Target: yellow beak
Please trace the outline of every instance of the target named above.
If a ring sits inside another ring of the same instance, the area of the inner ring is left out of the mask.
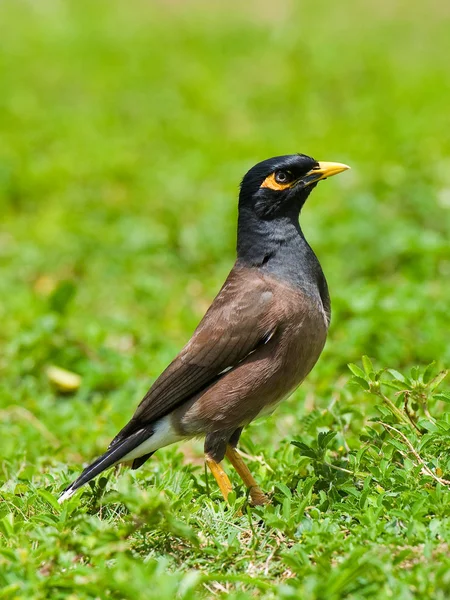
[[[314,168],[306,174],[306,175],[302,180],[305,186],[310,185],[319,181],[338,174],[351,168],[349,166],[341,163],[333,162],[319,162],[317,167]]]

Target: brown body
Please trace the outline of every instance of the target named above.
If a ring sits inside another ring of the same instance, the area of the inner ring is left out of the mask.
[[[269,338],[235,366],[230,358],[231,369],[204,390],[182,405],[172,413],[172,423],[180,434],[186,436],[234,430],[243,427],[262,414],[270,412],[301,383],[316,363],[325,344],[328,326],[328,319],[320,297],[310,297],[300,290],[278,281],[269,276],[243,268],[236,268],[231,273],[213,304],[180,356],[192,356],[192,345],[206,346],[206,338],[212,324],[219,338],[229,337],[231,332],[237,332],[241,341],[245,334],[251,339]],[[241,302],[232,314],[230,307],[237,290],[241,290],[240,295]],[[214,320],[214,324],[209,323],[210,318]],[[242,293],[247,287],[248,293]]]

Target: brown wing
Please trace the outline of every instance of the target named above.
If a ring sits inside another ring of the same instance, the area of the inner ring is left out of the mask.
[[[234,268],[231,272],[224,285],[195,331],[191,339],[174,360],[158,378],[142,400],[131,420],[113,440],[113,444],[144,426],[149,424],[164,416],[215,381],[226,371],[238,364],[274,333],[276,326],[270,309],[273,303],[273,295],[269,285],[259,275],[245,269]]]

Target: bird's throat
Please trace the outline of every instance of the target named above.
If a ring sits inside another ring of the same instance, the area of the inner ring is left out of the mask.
[[[263,272],[282,280],[292,286],[299,287],[306,291],[318,291],[324,278],[322,270],[316,256],[307,242],[300,227],[297,216],[283,216],[277,219],[269,220],[260,219],[250,211],[241,210],[239,214],[237,248],[237,261],[240,265],[259,269]]]

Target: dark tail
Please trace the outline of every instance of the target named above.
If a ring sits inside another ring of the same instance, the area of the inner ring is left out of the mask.
[[[149,428],[145,428],[137,431],[123,440],[111,445],[105,453],[84,469],[80,476],[69,486],[63,491],[58,500],[59,504],[69,498],[80,488],[106,469],[118,462],[130,452],[141,444],[152,435],[153,430]],[[135,459],[134,463],[140,460]]]

